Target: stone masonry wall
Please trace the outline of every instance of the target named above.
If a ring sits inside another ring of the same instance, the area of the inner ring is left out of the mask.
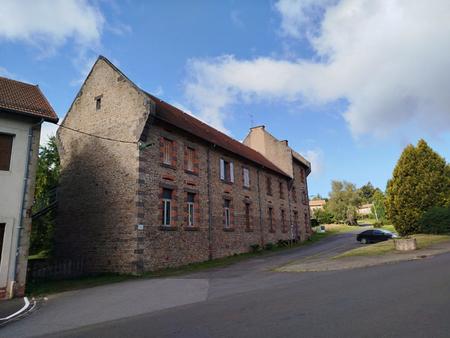
[[[288,178],[259,168],[251,162],[217,148],[212,147],[205,142],[161,122],[154,121],[147,124],[145,132],[145,143],[149,145],[140,155],[139,221],[143,226],[140,236],[141,245],[139,250],[142,267],[146,271],[204,261],[210,257],[217,258],[249,251],[252,244],[276,243],[279,239],[290,239],[289,203],[288,198]],[[162,188],[172,189],[173,222],[170,227],[162,225]],[[188,191],[196,194],[196,209],[198,213],[194,227],[188,227],[186,217],[187,213],[186,198]],[[233,162],[234,172],[234,183],[223,182],[220,178],[220,158]],[[161,138],[172,140],[175,148],[171,165],[162,164]],[[195,149],[197,170],[194,174],[186,171],[185,152],[187,146]],[[225,199],[230,201],[231,213],[231,228],[225,228],[223,207]],[[250,188],[243,187],[243,167],[250,170]],[[246,225],[245,208],[246,202],[250,207],[250,225]],[[272,180],[272,195],[267,194],[266,177]],[[270,225],[268,211],[269,206],[273,211],[272,229]],[[285,226],[281,221],[281,209],[285,209]],[[209,203],[211,207],[211,233],[209,233]],[[208,186],[208,155],[210,170],[210,183]],[[283,188],[282,199],[279,190],[280,180]],[[258,190],[258,174],[260,185]]]
[[[58,146],[61,158],[61,179],[58,194],[58,211],[56,233],[56,254],[58,258],[83,258],[88,272],[116,272],[133,273],[138,272],[137,245],[137,200],[139,157],[138,142],[143,127],[151,110],[151,105],[147,97],[138,90],[119,72],[104,60],[99,59],[81,89],[62,125],[81,131],[77,132],[66,128],[60,128],[58,132]],[[97,99],[101,100],[99,108],[97,105]],[[105,139],[110,138],[117,141]]]

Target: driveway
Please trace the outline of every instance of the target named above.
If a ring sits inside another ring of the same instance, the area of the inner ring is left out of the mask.
[[[9,325],[1,330],[1,337],[24,337],[48,334],[113,320],[141,315],[182,305],[205,301],[210,299],[267,288],[274,287],[295,280],[299,277],[293,274],[282,274],[272,272],[275,268],[297,259],[320,255],[333,255],[348,250],[356,245],[353,234],[343,234],[326,238],[319,242],[310,245],[251,259],[223,268],[212,269],[175,278],[150,279],[126,282],[67,292],[50,296],[48,300],[42,303],[39,309],[27,318]]]

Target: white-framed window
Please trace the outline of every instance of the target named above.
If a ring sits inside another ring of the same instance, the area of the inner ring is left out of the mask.
[[[250,176],[249,169],[244,167],[243,170],[243,183],[244,187],[249,188],[250,186]]]
[[[14,135],[8,134],[4,134],[0,133],[0,171],[8,171],[10,170],[10,166],[12,150]]]
[[[194,172],[195,153],[195,149],[191,148],[192,147],[187,147],[186,150],[187,154],[186,155],[186,161],[187,159],[186,166],[186,170],[191,171],[189,172]]]
[[[163,188],[162,205],[163,210],[162,215],[162,225],[169,226],[171,225],[171,206],[172,194],[172,190],[170,189]]]
[[[220,159],[220,179],[226,182],[229,182],[233,183],[234,181],[234,166],[232,161],[227,161],[223,159]]]
[[[224,200],[224,224],[225,228],[230,228],[231,226],[231,217],[230,204],[230,200]]]
[[[164,138],[163,141],[163,163],[168,165],[172,165],[172,161],[173,145],[173,141],[166,138]]]
[[[193,193],[187,193],[187,225],[190,226],[194,226],[195,222],[195,194]]]

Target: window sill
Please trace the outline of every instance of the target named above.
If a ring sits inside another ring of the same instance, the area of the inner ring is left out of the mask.
[[[164,231],[177,231],[178,229],[178,227],[174,226],[170,226],[162,225],[158,227],[159,230]]]
[[[186,226],[182,229],[184,229],[184,231],[200,231],[200,228],[199,227],[191,226]]]
[[[163,167],[171,169],[176,170],[176,166],[169,164],[164,163],[160,163],[160,166]]]
[[[223,180],[220,181],[225,184],[232,185],[234,184],[234,182]]]
[[[233,228],[223,228],[223,231],[226,232],[233,232],[236,230]]]
[[[185,173],[190,175],[199,176],[198,172],[192,171],[185,169],[184,171]]]
[[[252,189],[249,187],[243,186],[243,189],[250,191]]]

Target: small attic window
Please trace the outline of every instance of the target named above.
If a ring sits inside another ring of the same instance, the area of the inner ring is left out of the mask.
[[[100,110],[101,109],[101,105],[102,95],[95,97],[96,106],[96,110]]]

